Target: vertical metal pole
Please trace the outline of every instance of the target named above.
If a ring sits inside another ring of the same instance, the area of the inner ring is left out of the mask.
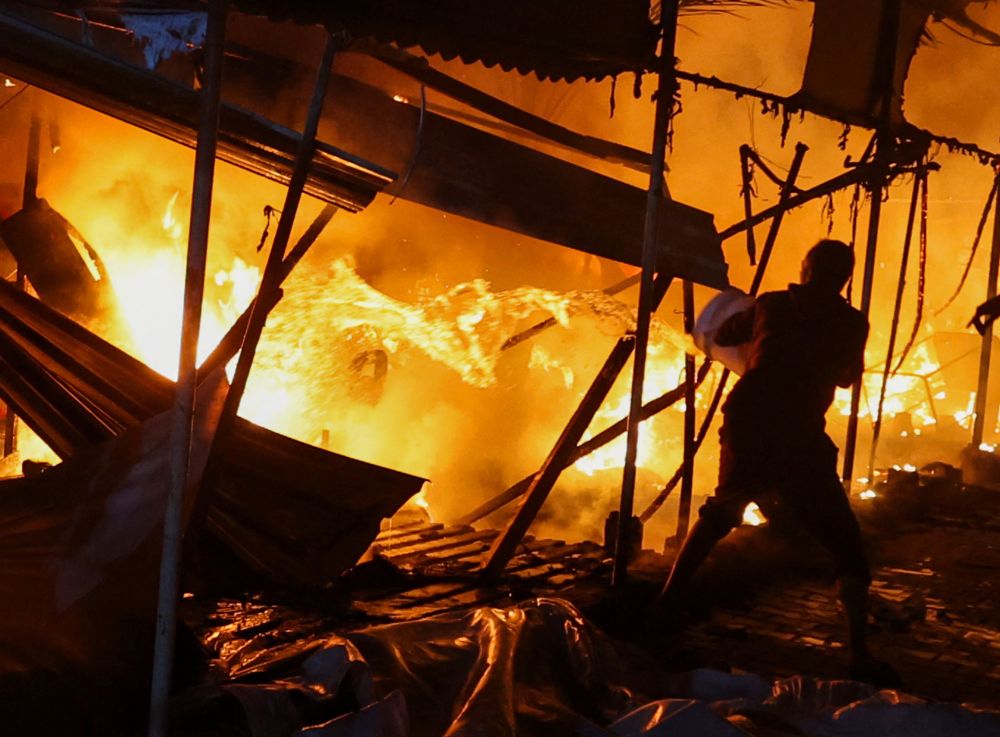
[[[988,393],[993,334],[992,322],[985,330],[982,337],[979,372],[978,378],[972,441],[974,447],[978,447],[983,441],[986,417],[986,402]],[[1000,268],[1000,196],[997,196],[995,205],[993,229],[993,238],[990,258],[986,300],[994,298],[997,293],[997,281]],[[1000,171],[997,171],[995,187],[1000,187]]]
[[[694,464],[696,449],[696,420],[695,413],[696,391],[696,374],[695,359],[692,354],[685,354],[685,404],[683,450],[683,465],[676,534],[677,542],[682,541],[686,536],[689,525],[693,494]],[[690,335],[694,326],[694,303],[693,284],[685,280],[683,289],[684,331]]]
[[[868,463],[868,479],[873,479],[875,460],[882,425],[884,401],[887,387],[891,372],[891,367],[898,330],[898,325],[905,286],[905,280],[916,214],[916,209],[924,174],[919,172],[915,176],[900,266],[900,270],[888,345],[879,396]]]
[[[651,166],[643,234],[642,268],[635,340],[635,348],[625,460],[612,579],[612,585],[617,586],[624,584],[631,544],[630,537],[634,498],[637,448],[648,339],[653,301],[653,281],[657,258],[657,230],[659,206],[663,197],[666,144],[676,85],[674,70],[677,20],[679,0],[665,0],[661,4],[662,45],[659,60],[658,88],[655,106],[653,139],[651,150]]]
[[[153,667],[151,684],[149,737],[167,737],[167,710],[172,674],[176,626],[183,501],[188,484],[188,469],[192,438],[196,382],[196,360],[201,321],[211,206],[219,125],[227,0],[209,0],[205,43],[204,85],[201,91],[201,115],[196,152],[190,221],[182,329],[171,442],[171,477],[165,514]]]
[[[40,138],[41,122],[37,113],[33,113],[30,123],[26,153],[26,160],[22,199],[22,207],[27,208],[37,200],[37,187],[39,171],[40,153]],[[4,434],[3,457],[11,456],[17,449],[17,418],[11,406],[7,406],[4,422]],[[16,272],[16,285],[18,289],[25,290],[25,275],[18,265]]]
[[[876,252],[881,210],[881,205],[885,178],[878,167],[871,184],[871,202],[860,310],[867,317],[869,316],[870,310]],[[844,487],[849,490],[852,480],[858,430],[858,417],[863,379],[863,375],[852,388],[850,413],[845,441],[843,475]]]
[[[876,135],[876,147],[873,174],[869,182],[871,202],[867,239],[866,256],[860,308],[865,317],[869,317],[883,192],[887,185],[885,171],[891,156],[890,152],[894,145],[894,137],[892,127],[892,106],[894,98],[895,70],[901,8],[901,0],[885,0],[879,36],[878,72],[872,91],[875,101],[879,103],[879,114],[881,118]],[[863,380],[863,375],[852,388],[850,412],[844,450],[843,484],[849,492],[851,486],[858,433],[858,418]]]

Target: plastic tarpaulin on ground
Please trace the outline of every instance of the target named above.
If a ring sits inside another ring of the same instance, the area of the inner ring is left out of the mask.
[[[298,641],[275,644],[272,638],[249,634],[241,641],[236,629],[213,641],[218,654],[239,653],[227,663],[232,684],[221,690],[239,703],[252,735],[363,735],[367,737],[731,737],[885,737],[889,735],[991,737],[1000,734],[1000,714],[979,712],[950,704],[934,704],[894,691],[878,691],[865,684],[794,677],[771,682],[750,674],[730,674],[707,670],[677,673],[633,647],[610,639],[587,621],[566,600],[542,599],[504,609],[485,608],[370,628],[339,637],[307,636]],[[368,715],[367,731],[321,731],[342,728]],[[352,706],[334,717],[336,702]]]

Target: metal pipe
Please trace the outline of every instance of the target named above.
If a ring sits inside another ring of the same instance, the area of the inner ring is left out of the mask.
[[[972,443],[977,448],[983,441],[985,422],[986,403],[989,385],[989,372],[990,368],[993,336],[993,328],[991,323],[983,331],[975,408]],[[994,298],[997,293],[997,280],[1000,269],[1000,197],[997,197],[995,203],[993,230],[993,238],[990,258],[986,300]],[[995,187],[1000,188],[1000,170],[997,171]]]
[[[655,107],[651,153],[649,186],[647,192],[642,251],[642,272],[638,305],[628,426],[626,436],[626,451],[612,577],[612,586],[623,585],[627,574],[628,558],[631,547],[630,535],[634,501],[637,448],[649,331],[654,299],[653,282],[657,264],[657,232],[659,208],[663,198],[665,162],[667,138],[677,84],[674,73],[677,20],[679,0],[661,2],[662,45],[659,60],[658,89]]]
[[[872,90],[873,100],[872,108],[878,107],[880,122],[876,132],[874,164],[869,182],[871,201],[867,238],[866,255],[860,308],[866,319],[869,317],[883,192],[889,180],[888,171],[894,147],[892,108],[894,96],[896,50],[898,42],[901,0],[887,0],[884,6],[879,38],[877,65],[878,76]],[[852,388],[850,411],[844,449],[843,483],[846,490],[850,492],[856,448],[858,429],[858,418],[863,380],[863,373]]]
[[[187,487],[195,402],[197,345],[200,332],[208,243],[208,237],[219,127],[227,0],[209,0],[205,43],[204,85],[201,91],[201,111],[195,162],[188,246],[182,330],[175,401],[172,411],[172,424],[169,492],[165,512],[150,701],[149,737],[167,737],[167,710],[172,674],[176,627],[180,555],[182,539],[182,513],[184,497]]]
[[[867,240],[860,309],[867,319],[870,311],[878,233],[880,221],[884,181],[881,175],[875,175],[871,185],[871,204]],[[843,475],[844,486],[849,490],[852,479],[858,432],[858,418],[863,380],[863,376],[852,386],[850,412],[845,440]]]

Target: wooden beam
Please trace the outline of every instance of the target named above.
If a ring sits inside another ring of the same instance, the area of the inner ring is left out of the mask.
[[[634,335],[628,334],[618,340],[606,361],[568,422],[540,470],[534,477],[525,495],[523,502],[502,534],[494,541],[483,569],[483,574],[490,577],[498,576],[515,553],[517,548],[567,463],[567,459],[572,456],[580,439],[600,407],[618,376],[631,356],[635,346]],[[653,308],[659,305],[672,278],[661,274],[655,279]]]

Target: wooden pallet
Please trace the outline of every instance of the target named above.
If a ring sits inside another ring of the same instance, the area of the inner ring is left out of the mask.
[[[600,590],[606,585],[606,575],[610,568],[610,559],[601,545],[591,542],[568,544],[561,540],[525,538],[499,581],[492,582],[483,579],[479,572],[492,542],[499,532],[492,529],[477,529],[467,525],[448,525],[427,522],[399,525],[383,530],[372,545],[369,555],[378,556],[411,575],[416,586],[359,593],[355,605],[367,615],[395,620],[406,620],[485,605],[506,605],[523,598],[562,595],[571,590],[589,589]]]

